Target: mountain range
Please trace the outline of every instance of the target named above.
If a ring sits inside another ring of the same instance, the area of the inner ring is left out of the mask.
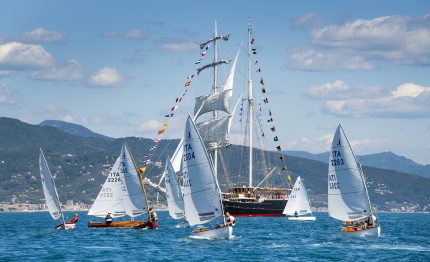
[[[397,171],[411,174],[415,174],[426,178],[430,178],[430,165],[423,165],[416,163],[410,159],[408,159],[403,156],[399,156],[391,152],[383,152],[381,153],[365,155],[358,155],[356,156],[358,160],[363,166],[367,166]],[[303,151],[283,151],[286,155],[293,156],[310,159],[323,162],[325,163],[328,162],[329,156],[329,152],[322,153],[318,154],[314,154]]]
[[[15,119],[0,117],[0,201],[9,202],[13,201],[21,203],[44,203],[38,164],[39,153],[42,148],[55,180],[62,203],[72,198],[76,202],[89,204],[93,202],[120,152],[122,143],[126,140],[138,165],[145,160],[144,156],[155,143],[152,139],[131,137],[115,139],[97,135],[83,136],[78,132],[73,135],[58,128],[66,126],[68,130],[86,130],[67,123],[68,125],[31,125]],[[371,200],[380,209],[385,210],[406,205],[415,205],[422,208],[430,204],[430,179],[403,172],[367,166],[363,166]],[[285,162],[288,166],[288,172],[294,180],[299,175],[305,181],[315,205],[321,207],[326,206],[327,198],[327,179],[328,161],[311,160],[306,157],[285,155]],[[239,175],[242,168],[239,159],[244,146],[232,145],[222,151],[220,158],[225,168],[219,167],[218,172],[219,183],[222,190],[232,186],[242,186],[244,182],[243,176]],[[155,183],[159,182],[165,159],[174,152],[179,140],[161,140],[152,158],[158,165],[150,165],[144,174]],[[286,181],[285,173],[277,172],[265,181],[279,185]],[[150,201],[155,201],[157,193],[154,189],[147,187],[147,193]],[[254,165],[254,170],[261,169],[263,165],[257,161]],[[253,180],[262,181],[264,176],[261,172]],[[275,159],[279,159],[280,153],[276,152]]]

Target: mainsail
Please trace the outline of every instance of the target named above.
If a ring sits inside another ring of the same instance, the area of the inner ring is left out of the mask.
[[[187,120],[184,135],[184,152],[182,160],[182,166],[184,193],[184,207],[186,219],[189,222],[190,226],[202,224],[206,223],[222,215],[222,210],[220,196],[211,162],[203,142],[190,115]]]
[[[166,159],[165,178],[166,194],[169,213],[172,218],[177,219],[184,217],[184,206],[182,192],[180,188],[179,182],[172,164],[169,158]]]
[[[339,124],[333,139],[331,152],[329,160],[328,181],[328,208],[329,216],[342,221],[355,221],[369,216],[371,209],[366,186],[365,187],[364,177],[360,166],[355,156],[347,138],[341,125]]]
[[[40,150],[39,161],[40,174],[44,193],[47,206],[52,218],[56,220],[63,216],[61,209],[59,198],[56,190],[55,183],[53,179],[45,158],[43,154],[42,150]],[[64,217],[63,220],[64,223]]]
[[[133,217],[141,215],[147,212],[147,207],[146,198],[143,191],[143,186],[139,175],[133,159],[129,151],[128,146],[124,143],[122,147],[120,156],[121,160],[119,169],[120,173],[123,177],[121,177],[123,198],[125,211],[130,217]]]
[[[296,180],[294,187],[291,194],[290,193],[289,199],[283,212],[283,214],[285,214],[288,216],[292,216],[296,214],[296,211],[299,216],[307,214],[312,213],[308,195],[307,190],[300,176],[299,175]]]
[[[121,183],[121,178],[120,169],[121,159],[122,158],[118,157],[107,178],[99,194],[90,209],[88,215],[92,216],[105,217],[110,212],[112,217],[120,217],[126,215],[124,208],[122,192]]]

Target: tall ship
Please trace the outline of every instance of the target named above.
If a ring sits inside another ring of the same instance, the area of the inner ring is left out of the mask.
[[[213,37],[199,45],[201,50],[200,58],[196,63],[198,67],[192,76],[193,86],[197,85],[193,115],[192,119],[207,150],[222,197],[222,204],[224,211],[236,216],[283,216],[283,212],[291,192],[290,180],[281,150],[279,136],[276,132],[274,117],[270,109],[264,83],[256,54],[255,42],[252,36],[251,23],[249,18],[247,36],[247,44],[245,48],[241,45],[230,47],[228,52],[222,51],[220,42],[229,42],[231,35],[218,35],[216,23]],[[170,159],[174,171],[182,182],[181,161],[185,156],[182,138]],[[261,75],[257,75],[262,97],[254,98],[252,75],[253,70]],[[145,183],[156,188],[161,192],[167,192],[161,185],[166,174],[163,174],[158,185],[145,178]],[[244,65],[245,70],[236,70],[237,63]],[[245,57],[241,62],[239,57]]]
[[[196,72],[200,76],[202,71],[211,69],[212,81],[205,79],[201,82],[211,86],[210,93],[197,97],[194,109],[194,119],[204,142],[208,144],[208,151],[212,158],[212,163],[221,188],[223,192],[223,208],[234,216],[282,216],[291,191],[289,179],[280,146],[276,146],[273,142],[279,142],[274,124],[267,97],[254,98],[252,75],[251,72],[261,72],[258,61],[255,57],[257,53],[252,36],[251,22],[249,18],[248,24],[247,39],[248,44],[245,49],[241,46],[233,60],[218,59],[219,45],[218,40],[229,41],[230,35],[218,36],[216,26],[213,37],[199,46],[203,50],[207,50],[209,46],[213,45],[213,61],[198,68]],[[236,81],[235,75],[237,60],[240,53],[246,54],[245,71],[240,71],[243,81]],[[223,85],[219,84],[218,66],[232,64]],[[233,97],[233,82],[235,86],[234,91],[239,90],[242,83],[242,93],[237,99]],[[263,78],[260,77],[261,94],[266,95]],[[269,133],[265,132],[264,125]],[[251,68],[257,64],[257,68]]]

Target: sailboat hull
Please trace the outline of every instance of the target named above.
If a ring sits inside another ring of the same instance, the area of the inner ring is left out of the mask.
[[[117,222],[106,223],[104,222],[88,222],[88,228],[98,228],[117,227],[132,227],[139,221],[119,221]]]
[[[155,222],[148,222],[144,221],[146,222],[139,222],[134,225],[133,228],[138,229],[156,229],[158,227],[158,223],[157,221]]]
[[[256,216],[284,216],[283,212],[286,204],[288,200],[282,199],[266,199],[262,202],[254,201],[256,202],[251,202],[239,200],[223,200],[223,204],[225,211],[229,213],[234,216],[247,216],[251,217]]]
[[[366,229],[362,229],[354,230],[357,228],[353,227],[347,228],[342,228],[342,233],[344,233],[346,235],[358,236],[363,237],[367,236],[378,237],[380,236],[380,230],[381,232],[380,226],[376,226],[376,227]]]
[[[299,217],[291,216],[287,216],[287,220],[296,221],[315,221],[316,219],[316,217],[314,216],[297,216]]]
[[[225,226],[225,227],[211,229],[207,228],[200,228],[193,231],[192,236],[195,237],[201,238],[220,239],[227,239],[231,237],[233,231],[233,227],[229,226]]]
[[[55,229],[66,229],[64,230],[74,229],[76,227],[76,223],[70,223],[66,222],[65,224],[61,224],[56,226]]]

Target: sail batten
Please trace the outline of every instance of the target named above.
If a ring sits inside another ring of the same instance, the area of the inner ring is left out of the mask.
[[[341,125],[339,125],[334,136],[332,144],[332,148],[329,161],[328,180],[328,208],[329,216],[342,221],[355,221],[369,216],[371,212],[371,208],[368,199],[368,194],[364,182],[364,178],[358,163],[347,138]]]

